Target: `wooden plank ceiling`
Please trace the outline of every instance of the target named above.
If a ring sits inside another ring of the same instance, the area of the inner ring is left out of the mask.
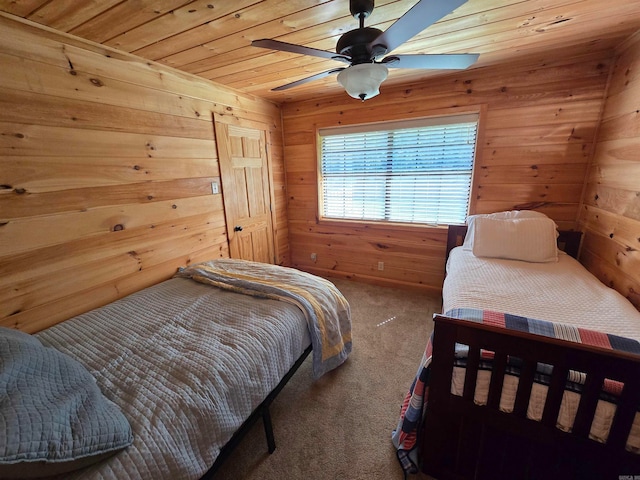
[[[295,101],[343,91],[333,75],[289,90],[273,93],[272,88],[345,64],[320,58],[267,50],[250,46],[251,40],[267,38],[333,51],[341,34],[357,27],[357,21],[349,15],[349,0],[112,0],[90,1],[64,0],[0,0],[0,10],[96,42],[165,64],[276,102]],[[472,68],[518,61],[546,62],[561,56],[573,56],[595,51],[610,51],[640,28],[640,0],[471,0],[398,48],[393,53],[480,53],[480,59]],[[415,4],[417,0],[377,0],[374,11],[364,24],[384,30]],[[383,86],[418,81],[447,72],[401,69],[392,69]]]

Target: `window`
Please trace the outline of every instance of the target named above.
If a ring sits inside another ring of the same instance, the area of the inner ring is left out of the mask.
[[[322,218],[425,224],[431,225],[464,223],[468,211],[478,123],[478,114],[470,114],[405,121],[320,129],[320,212]]]

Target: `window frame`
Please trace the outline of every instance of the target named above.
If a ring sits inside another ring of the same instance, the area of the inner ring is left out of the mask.
[[[412,117],[404,117],[392,118],[382,121],[358,123],[346,123],[338,125],[332,124],[315,124],[316,133],[315,137],[316,145],[316,186],[317,190],[316,201],[316,223],[325,225],[377,227],[388,229],[410,230],[421,229],[429,229],[440,230],[449,228],[447,224],[434,224],[403,222],[392,222],[384,220],[345,219],[323,216],[323,210],[324,194],[322,186],[322,140],[321,131],[344,129],[346,131],[363,127],[375,130],[375,126],[380,126],[380,130],[384,130],[386,125],[400,124],[404,122],[411,124],[423,121],[429,122],[439,118],[456,117],[462,117],[466,115],[477,115],[477,126],[475,150],[475,156],[472,168],[469,195],[469,201],[467,215],[475,214],[476,208],[476,202],[478,194],[477,177],[477,170],[482,162],[482,150],[484,143],[484,128],[487,110],[487,106],[484,104],[467,107],[453,108],[429,112],[429,114]]]

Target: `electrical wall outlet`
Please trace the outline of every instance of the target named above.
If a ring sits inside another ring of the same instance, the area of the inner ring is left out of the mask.
[[[317,260],[317,254],[315,253],[311,253],[310,257],[313,262],[316,262]]]
[[[383,271],[384,269],[384,262],[380,261],[378,263],[378,269],[379,271]]]

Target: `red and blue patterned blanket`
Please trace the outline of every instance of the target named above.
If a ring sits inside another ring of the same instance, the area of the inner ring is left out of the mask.
[[[640,355],[640,341],[565,324],[556,323],[505,313],[466,308],[459,308],[446,312],[445,316],[472,321],[478,323],[560,339],[608,349],[622,351]],[[423,413],[428,397],[430,369],[432,354],[432,337],[428,342],[416,376],[402,404],[400,417],[397,427],[393,432],[392,439],[397,451],[398,458],[405,473],[418,473],[418,463],[417,434],[422,421]],[[620,394],[621,384],[606,379],[602,389],[612,395]],[[571,372],[567,380],[574,385],[584,384],[584,373]],[[467,353],[467,347],[456,344],[456,357],[463,366]],[[482,351],[481,357],[489,361],[494,356],[492,352]],[[548,376],[544,365],[539,364],[540,379]],[[509,373],[518,374],[517,369],[512,369]]]

